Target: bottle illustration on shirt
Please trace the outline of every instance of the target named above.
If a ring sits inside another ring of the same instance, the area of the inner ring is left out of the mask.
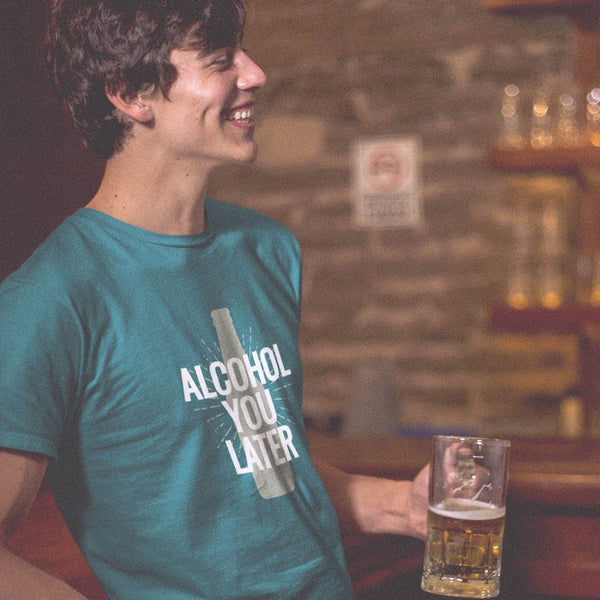
[[[247,461],[260,495],[266,500],[287,494],[294,490],[295,482],[290,463],[290,446],[295,454],[289,439],[289,427],[277,427],[277,415],[269,392],[264,387],[260,379],[253,374],[251,369],[243,366],[248,364],[248,359],[244,352],[228,308],[220,308],[210,312],[215,327],[224,364],[233,370],[233,365],[248,378],[248,389],[239,391],[232,386],[226,398],[222,403],[234,422]]]

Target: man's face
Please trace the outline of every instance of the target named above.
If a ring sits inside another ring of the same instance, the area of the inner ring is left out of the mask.
[[[240,46],[232,48],[225,48],[206,54],[193,50],[173,50],[171,60],[179,75],[168,93],[169,99],[164,98],[159,92],[149,99],[153,110],[153,123],[150,136],[155,147],[166,159],[202,161],[203,166],[210,167],[229,162],[249,162],[255,158],[257,149],[253,134],[254,130],[253,109],[256,91],[265,84],[266,75],[249,57]]]

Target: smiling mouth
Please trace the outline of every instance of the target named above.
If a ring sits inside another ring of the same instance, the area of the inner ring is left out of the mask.
[[[223,114],[224,120],[242,123],[249,124],[253,122],[253,117],[254,111],[252,107],[249,107],[241,109],[237,109]]]

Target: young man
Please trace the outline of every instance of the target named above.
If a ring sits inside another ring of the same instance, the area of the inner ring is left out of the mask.
[[[91,202],[66,220],[17,272],[8,277],[0,289],[0,593],[2,600],[82,599],[79,593],[7,552],[6,542],[30,506],[45,475],[69,527],[109,597],[114,600],[197,600],[242,599],[347,600],[354,596],[345,566],[334,505],[343,526],[424,537],[428,472],[424,470],[412,483],[351,476],[310,461],[301,410],[301,369],[297,340],[300,305],[300,256],[291,232],[258,213],[204,197],[208,175],[218,164],[251,161],[255,156],[253,105],[266,76],[240,46],[245,13],[239,0],[59,0],[51,19],[48,62],[57,87],[90,149],[108,159],[104,178]]]

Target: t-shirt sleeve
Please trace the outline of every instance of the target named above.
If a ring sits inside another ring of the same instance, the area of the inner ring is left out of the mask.
[[[76,313],[68,300],[60,299],[31,283],[5,282],[0,289],[0,446],[43,454],[56,457],[61,433],[72,409],[72,400],[76,397],[78,377],[81,361],[82,335]]]
[[[295,236],[290,231],[289,240],[289,245],[291,256],[291,262],[290,275],[294,289],[296,301],[298,321],[299,319],[300,321],[302,300],[302,258],[299,244]]]

